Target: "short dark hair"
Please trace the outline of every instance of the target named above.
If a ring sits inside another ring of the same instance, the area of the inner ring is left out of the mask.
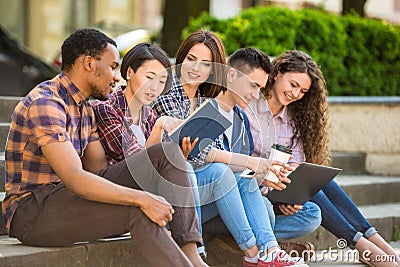
[[[66,39],[62,45],[61,50],[62,63],[61,70],[67,71],[71,69],[75,62],[78,57],[82,55],[88,55],[94,57],[102,54],[106,48],[108,44],[115,45],[113,46],[118,47],[115,41],[103,33],[98,30],[94,29],[79,29],[73,33]]]
[[[167,69],[168,73],[168,77],[167,81],[165,85],[165,90],[168,90],[171,85],[172,74],[171,65],[168,54],[156,44],[152,43],[142,43],[138,44],[129,50],[123,59],[121,66],[121,75],[124,80],[128,79],[127,78],[127,71],[130,66],[135,73],[138,68],[142,66],[146,61],[153,60],[157,60]]]
[[[228,62],[229,65],[244,74],[249,74],[253,69],[258,68],[262,68],[265,72],[269,74],[272,68],[271,63],[269,57],[265,53],[260,50],[256,48],[249,47],[247,48],[241,48],[237,50],[229,57]]]

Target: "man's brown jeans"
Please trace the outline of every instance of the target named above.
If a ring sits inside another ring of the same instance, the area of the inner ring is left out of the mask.
[[[130,232],[132,237],[132,244],[141,252],[151,265],[158,266],[192,266],[179,247],[189,242],[195,242],[200,244],[202,240],[200,235],[191,186],[186,170],[186,163],[178,145],[171,143],[160,143],[138,153],[102,171],[99,175],[118,184],[132,188],[148,191],[165,197],[173,206],[175,213],[170,224],[173,240],[165,227],[160,227],[149,219],[138,207],[108,204],[85,200],[70,192],[62,183],[46,185],[21,201],[12,220],[10,232],[10,236],[16,237],[23,243],[36,246],[64,246],[83,241],[89,241]]]

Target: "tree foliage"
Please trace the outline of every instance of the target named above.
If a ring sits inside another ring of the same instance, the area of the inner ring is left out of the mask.
[[[222,20],[216,18],[206,13],[202,13],[199,17],[191,19],[189,25],[182,31],[182,38],[186,37],[193,31],[200,28],[207,28],[217,33],[223,40],[229,54],[242,47],[257,47],[273,57],[278,55],[289,49],[300,49],[312,56],[321,67],[327,80],[330,95],[400,95],[400,26],[387,24],[383,21],[363,18],[353,14],[338,16],[319,10],[304,9],[295,11],[284,8],[272,7],[256,7],[246,9],[239,15],[233,18]]]

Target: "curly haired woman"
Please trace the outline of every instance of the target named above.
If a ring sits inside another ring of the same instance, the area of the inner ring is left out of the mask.
[[[320,69],[313,59],[303,51],[293,50],[280,55],[272,63],[272,69],[267,84],[262,93],[265,98],[261,97],[250,106],[252,112],[248,112],[255,146],[255,153],[264,157],[268,156],[272,142],[276,142],[291,147],[293,151],[293,158],[290,163],[293,167],[299,166],[297,162],[307,161],[314,164],[329,165],[330,161],[328,150],[328,111],[326,82]],[[349,246],[357,249],[360,253],[360,260],[371,266],[396,266],[400,265],[400,260],[391,246],[382,238],[361,213],[354,203],[336,182],[332,180],[310,200],[320,207],[322,214],[322,226],[339,238],[344,238]],[[387,257],[387,255],[392,255],[396,262],[378,262],[379,258]],[[271,127],[268,127],[268,123],[275,126],[276,141],[271,138]]]

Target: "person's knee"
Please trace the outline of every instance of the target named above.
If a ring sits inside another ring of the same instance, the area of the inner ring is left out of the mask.
[[[176,168],[182,170],[187,170],[187,164],[186,160],[183,155],[183,153],[179,145],[173,142],[162,142],[154,145],[146,149],[149,156],[153,163],[158,162],[162,164],[163,167],[165,164],[174,166]]]
[[[129,213],[128,220],[128,228],[129,232],[133,235],[135,232],[140,231],[147,231],[151,232],[150,228],[151,229],[154,228],[154,229],[158,227],[158,225],[152,222],[150,219],[140,208],[136,207],[129,207],[128,211],[127,212]]]
[[[317,229],[321,223],[322,222],[322,218],[321,211],[318,205],[312,202],[306,202],[303,206],[302,212],[304,213],[304,217],[306,218],[307,222],[307,227],[309,228],[311,232]]]
[[[223,179],[225,176],[225,180],[228,177],[232,179],[234,176],[232,171],[229,167],[229,166],[223,163],[213,163],[209,165],[209,168],[211,168],[214,179],[215,180],[217,181]]]
[[[177,154],[181,154],[183,158],[183,156],[182,151],[178,144],[177,144],[173,142],[160,142],[149,147],[147,150],[150,155],[154,154],[159,156],[162,155],[167,155],[171,154],[172,155]]]
[[[274,212],[273,205],[268,198],[263,196],[264,197],[262,197],[266,207],[270,223],[272,228],[274,228],[275,224],[275,216]]]
[[[227,164],[218,162],[213,162],[215,163],[211,163],[210,166],[211,167],[213,168],[214,172],[221,174],[222,174],[228,171],[231,171],[228,165]]]

